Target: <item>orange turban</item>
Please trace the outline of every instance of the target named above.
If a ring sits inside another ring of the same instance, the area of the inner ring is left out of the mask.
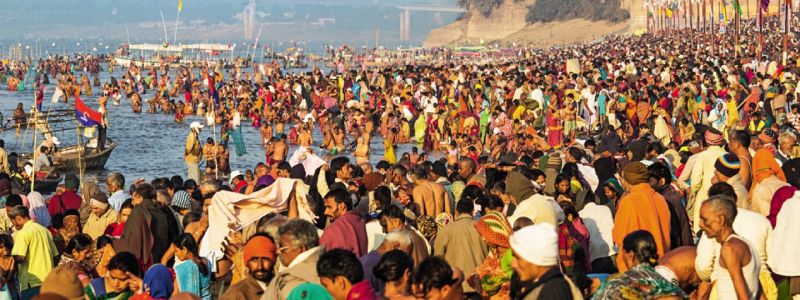
[[[249,240],[244,248],[244,252],[243,255],[245,264],[253,257],[266,257],[274,261],[276,257],[276,252],[277,250],[274,244],[269,238],[262,236],[255,236]]]

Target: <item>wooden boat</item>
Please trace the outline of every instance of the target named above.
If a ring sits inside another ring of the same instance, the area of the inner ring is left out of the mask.
[[[100,150],[97,146],[97,137],[84,142],[83,135],[79,134],[77,144],[64,146],[65,145],[57,146],[55,152],[51,157],[52,166],[49,170],[61,173],[77,173],[89,170],[102,170],[116,146],[116,144],[111,138],[106,138],[104,149]],[[41,113],[34,113],[30,114],[28,119],[29,126],[35,127],[37,131],[36,133],[44,136],[44,140],[49,140],[54,132],[76,130],[80,131],[84,127],[76,126],[74,110],[70,109],[54,110],[47,114]],[[32,153],[21,153],[17,163],[20,168],[23,168],[25,163],[34,161]],[[50,125],[59,123],[73,124],[70,126],[63,126],[59,129],[55,130],[51,129]]]
[[[41,193],[42,195],[46,195],[51,194],[55,192],[59,184],[63,179],[63,175],[54,178],[46,179],[36,179],[34,186],[34,191]],[[29,191],[29,186],[28,189]]]

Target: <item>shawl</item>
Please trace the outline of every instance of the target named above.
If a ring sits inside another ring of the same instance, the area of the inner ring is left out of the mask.
[[[27,195],[29,206],[29,214],[32,220],[41,225],[45,227],[50,227],[51,223],[51,219],[49,214],[48,209],[42,196],[39,192],[34,191]]]
[[[352,209],[342,216],[333,221],[324,231],[320,238],[320,244],[325,246],[326,249],[344,249],[352,252],[358,257],[365,255],[369,250],[367,247],[367,234],[364,220]]]
[[[154,238],[150,226],[153,217],[148,208],[153,205],[150,199],[145,199],[143,203],[134,207],[126,222],[122,233],[119,239],[113,241],[113,245],[117,253],[122,252],[130,252],[139,259],[139,262],[142,267],[149,266],[153,261],[153,252]]]
[[[275,212],[283,212],[289,209],[290,200],[293,195],[296,199],[299,218],[314,222],[316,217],[308,202],[307,197],[309,187],[300,180],[285,178],[279,178],[268,187],[248,195],[225,191],[218,192],[213,196],[211,205],[208,209],[209,223],[221,225],[225,224],[229,226],[210,226],[203,238],[199,251],[200,256],[208,258],[211,262],[210,266],[214,268],[216,261],[224,256],[223,249],[223,242],[232,230],[237,230],[257,221],[267,214]]]
[[[81,222],[82,225],[85,225],[88,220],[91,213],[92,213],[90,204],[91,196],[100,190],[93,180],[89,179],[84,179],[82,189],[82,201],[81,205],[79,209]]]
[[[800,195],[796,194],[793,197],[786,201],[777,216],[774,230],[767,246],[768,258],[767,263],[774,273],[784,276],[800,276],[800,256],[797,255],[797,241],[800,240],[800,233],[797,229],[800,225]]]
[[[798,189],[790,185],[779,188],[775,193],[771,201],[769,214],[767,218],[770,222],[773,228],[775,228],[777,220],[778,215],[785,202],[792,198],[797,190]]]

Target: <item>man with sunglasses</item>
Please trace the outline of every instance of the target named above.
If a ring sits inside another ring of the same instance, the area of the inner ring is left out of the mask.
[[[321,255],[325,252],[325,248],[320,243],[316,227],[310,222],[300,219],[294,219],[289,221],[278,229],[278,261],[277,272],[267,288],[265,294],[268,299],[287,299],[292,290],[297,286],[303,283],[309,282],[319,284],[320,282],[316,269],[317,263]]]

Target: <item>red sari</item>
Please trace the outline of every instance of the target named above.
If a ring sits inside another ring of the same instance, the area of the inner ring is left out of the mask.
[[[548,142],[549,146],[555,149],[561,148],[563,139],[563,128],[560,121],[556,115],[554,115],[552,111],[548,111],[546,118],[546,124],[549,132],[548,135]]]

